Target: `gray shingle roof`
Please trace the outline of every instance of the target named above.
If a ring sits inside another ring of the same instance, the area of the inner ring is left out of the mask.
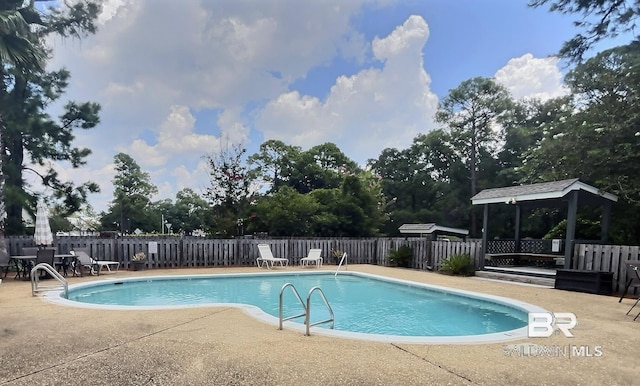
[[[577,178],[564,180],[508,187],[487,189],[483,190],[471,198],[473,204],[527,201],[559,198],[563,197],[571,191],[578,190],[582,190],[598,196],[601,196],[612,201],[617,201],[617,197],[609,193],[603,192],[596,188],[581,182]]]
[[[468,235],[469,231],[465,229],[456,228],[440,226],[434,223],[428,223],[424,224],[404,224],[399,227],[399,231],[404,234],[431,234],[438,231],[448,233],[453,233],[461,235]]]

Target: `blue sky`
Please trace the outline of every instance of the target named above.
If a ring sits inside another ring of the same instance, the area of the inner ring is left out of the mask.
[[[76,144],[94,150],[86,167],[74,171],[64,164],[57,165],[61,176],[80,182],[92,179],[100,184],[102,192],[89,198],[97,211],[105,210],[113,196],[113,156],[119,152],[130,154],[160,189],[155,199],[174,198],[177,191],[187,186],[201,193],[210,185],[203,155],[212,154],[231,143],[242,143],[252,155],[263,141],[274,138],[305,149],[327,142],[334,142],[348,156],[363,165],[370,158],[377,158],[385,147],[407,148],[415,136],[438,127],[432,120],[439,100],[463,81],[476,76],[494,77],[518,98],[533,97],[544,99],[565,94],[561,79],[567,68],[552,56],[575,31],[572,25],[573,18],[526,7],[526,1],[506,0],[376,0],[283,0],[241,1],[105,0],[98,33],[82,40],[54,39],[49,42],[55,54],[50,68],[67,67],[73,76],[66,97],[73,100],[92,101],[102,104],[101,123],[96,129],[77,133]]]

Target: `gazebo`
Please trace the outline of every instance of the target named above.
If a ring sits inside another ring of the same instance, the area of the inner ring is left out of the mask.
[[[515,248],[514,252],[520,252],[521,238],[520,233],[522,209],[543,208],[563,208],[566,204],[567,210],[567,224],[564,242],[564,268],[568,270],[571,266],[572,249],[575,233],[577,212],[580,205],[600,205],[602,209],[601,222],[601,241],[606,241],[609,225],[612,202],[617,202],[617,196],[602,191],[597,188],[584,183],[575,178],[565,180],[483,190],[471,198],[472,205],[484,205],[483,224],[482,247],[483,252],[479,263],[483,268],[488,242],[487,234],[489,219],[489,205],[510,205],[514,207],[515,213]]]

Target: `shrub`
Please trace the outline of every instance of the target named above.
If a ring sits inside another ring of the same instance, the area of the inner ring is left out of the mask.
[[[389,262],[392,266],[405,267],[411,267],[411,263],[413,258],[413,252],[411,247],[407,246],[402,246],[390,251],[388,257]]]
[[[453,275],[471,276],[475,273],[475,268],[472,263],[471,258],[469,254],[455,254],[446,259],[442,260],[442,266],[440,269],[441,272]]]
[[[334,261],[336,265],[339,265],[344,253],[342,250],[333,250],[332,248],[331,252]]]

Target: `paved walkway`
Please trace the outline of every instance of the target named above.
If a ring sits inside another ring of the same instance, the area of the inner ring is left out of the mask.
[[[236,308],[228,307],[157,311],[106,311],[58,306],[31,295],[30,283],[6,278],[0,285],[0,385],[357,385],[468,385],[623,385],[640,384],[640,319],[635,322],[625,314],[632,303],[631,298],[618,303],[617,298],[469,278],[452,277],[429,272],[363,265],[350,265],[348,269],[508,297],[535,304],[553,312],[571,312],[576,314],[579,324],[573,331],[576,338],[567,338],[562,335],[496,344],[459,345],[426,345],[379,343],[327,337],[316,334],[308,337],[297,331],[279,331],[276,326],[260,322]],[[126,272],[97,277],[69,278],[71,284],[93,280],[134,275],[251,272],[257,268],[204,268]],[[540,349],[555,350],[574,347],[590,357],[536,355]],[[514,344],[533,348],[530,356],[521,356],[511,349]],[[299,268],[285,268],[290,272]]]

